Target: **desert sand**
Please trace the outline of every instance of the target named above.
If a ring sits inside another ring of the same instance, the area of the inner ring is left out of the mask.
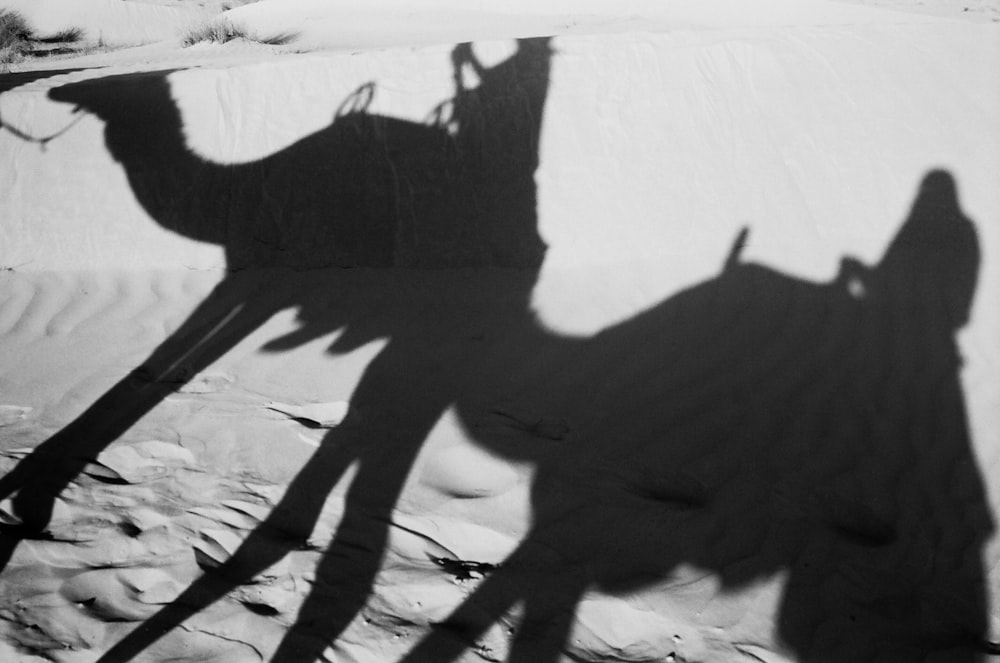
[[[78,27],[81,42],[10,64],[0,76],[0,660],[16,662],[467,662],[1000,661],[1000,186],[1000,2],[946,0],[567,2],[422,2],[7,0],[42,37]],[[186,36],[214,21],[239,28],[241,39],[185,45]]]

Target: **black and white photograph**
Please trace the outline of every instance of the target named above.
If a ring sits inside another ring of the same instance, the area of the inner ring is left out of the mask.
[[[0,663],[1000,663],[1000,0],[0,0]]]

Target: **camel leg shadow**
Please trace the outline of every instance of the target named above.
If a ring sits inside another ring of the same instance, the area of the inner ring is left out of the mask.
[[[569,573],[559,579],[558,587],[546,592],[538,592],[536,573],[547,571],[532,552],[533,544],[521,545],[504,563],[503,567],[493,572],[443,621],[432,625],[432,630],[403,658],[401,663],[425,663],[429,661],[456,661],[471,647],[489,647],[489,639],[484,639],[490,628],[499,625],[512,637],[510,651],[504,660],[514,663],[553,663],[561,659],[564,644],[568,640],[573,623],[575,610],[586,587],[585,578]],[[545,575],[551,581],[551,573]]]
[[[204,610],[241,585],[246,584],[288,554],[310,546],[309,539],[322,514],[327,496],[352,467],[358,468],[345,497],[343,515],[316,571],[317,579],[296,620],[270,660],[278,662],[313,660],[345,630],[368,601],[388,545],[391,517],[419,450],[450,398],[450,384],[429,383],[416,401],[410,391],[391,388],[404,366],[412,368],[413,352],[404,342],[403,347],[387,346],[367,369],[352,398],[352,415],[327,435],[316,452],[288,486],[282,499],[225,563],[200,577],[172,602],[142,624],[99,659],[99,663],[122,663],[133,659],[187,619]],[[368,418],[371,413],[398,412],[404,404],[410,406],[405,427],[384,427]]]
[[[168,339],[155,349],[145,362],[122,378],[78,417],[40,445],[11,471],[0,479],[0,498],[12,497],[13,513],[21,522],[16,526],[6,527],[0,540],[0,571],[5,568],[20,540],[43,535],[50,520],[56,499],[80,473],[87,464],[127,431],[156,406],[227,352],[261,325],[276,311],[271,297],[257,296],[266,286],[266,273],[250,275],[230,276],[221,282]]]

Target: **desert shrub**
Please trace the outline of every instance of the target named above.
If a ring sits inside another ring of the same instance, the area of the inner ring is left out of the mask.
[[[33,32],[23,17],[18,12],[0,9],[0,65],[7,64],[20,60],[30,49],[30,42],[33,36]]]
[[[78,27],[64,29],[51,35],[35,39],[43,43],[71,43],[81,41],[85,35],[84,30]]]
[[[20,42],[26,42],[31,40],[33,36],[33,32],[28,25],[26,20],[17,12],[4,9],[0,9],[0,45],[5,46]]]
[[[27,56],[48,56],[67,53],[75,53],[80,51],[75,47],[66,47],[65,44],[79,42],[84,38],[84,31],[77,27],[65,29],[51,35],[39,36],[28,24],[22,15],[15,11],[0,9],[0,67],[6,69],[8,65],[22,60]]]
[[[204,24],[195,27],[188,32],[181,41],[184,46],[189,46],[203,42],[225,43],[238,38],[247,38],[247,33],[244,27],[224,19],[215,19]]]
[[[246,27],[223,18],[217,18],[193,28],[182,39],[182,43],[185,47],[204,42],[226,43],[236,39],[243,39],[254,42],[272,45],[281,45],[286,44],[293,40],[296,36],[283,34],[267,37],[251,34]]]

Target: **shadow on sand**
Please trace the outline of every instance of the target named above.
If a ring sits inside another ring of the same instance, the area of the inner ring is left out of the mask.
[[[957,660],[976,661],[986,628],[985,584],[980,552],[993,527],[968,435],[954,334],[967,320],[979,270],[977,232],[961,212],[952,176],[935,170],[922,181],[910,214],[877,266],[844,259],[839,277],[826,285],[805,282],[739,259],[740,236],[719,275],[590,338],[562,338],[540,325],[528,305],[546,249],[537,229],[534,176],[552,53],[548,39],[521,40],[514,55],[492,68],[482,67],[467,44],[454,48],[456,92],[443,121],[423,125],[371,114],[369,85],[348,98],[329,127],[264,160],[240,166],[212,165],[189,152],[164,72],[71,84],[52,90],[51,98],[77,105],[106,123],[106,145],[125,170],[137,198],[156,222],[180,234],[225,246],[230,275],[146,362],[0,480],[0,496],[12,495],[24,527],[6,533],[5,563],[18,539],[43,532],[56,497],[91,459],[156,405],[280,310],[296,307],[302,327],[265,348],[278,353],[339,330],[330,352],[344,353],[380,337],[388,340],[352,393],[349,419],[328,434],[273,512],[226,563],[203,577],[99,660],[130,661],[166,633],[306,542],[329,491],[354,467],[342,521],[317,570],[317,582],[272,661],[311,661],[344,631],[371,596],[403,485],[430,430],[450,407],[477,442],[493,454],[535,465],[532,527],[517,550],[407,656],[408,661],[450,661],[462,655],[496,620],[508,620],[514,633],[509,661],[555,662],[563,654],[578,606],[588,591],[625,595],[668,586],[684,564],[715,575],[726,590],[787,573],[777,629],[791,651],[806,660],[869,660],[877,650],[918,654],[954,648]],[[321,302],[303,298],[283,275],[287,269],[327,268],[330,296]],[[521,403],[566,425],[551,429],[514,417],[496,425],[497,403]],[[352,292],[345,267],[365,268],[366,290]],[[477,88],[462,84],[465,68],[479,74]]]

